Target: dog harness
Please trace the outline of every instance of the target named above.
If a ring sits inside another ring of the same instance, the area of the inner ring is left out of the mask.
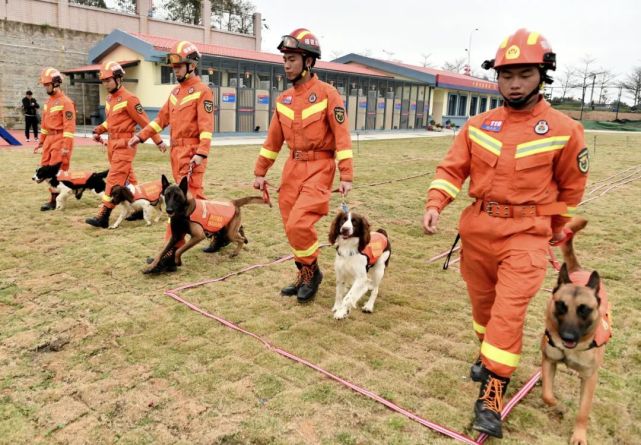
[[[212,234],[217,232],[227,225],[236,213],[236,209],[232,202],[226,201],[215,201],[196,199],[196,206],[190,217],[190,221],[194,222],[202,226],[206,233]]]
[[[612,336],[611,313],[611,307],[608,300],[607,291],[601,282],[598,292],[600,299],[599,312],[600,316],[594,336],[593,340],[587,349],[597,348],[606,344]],[[585,286],[589,279],[591,273],[587,271],[578,271],[570,274],[570,278],[573,284],[581,286]],[[553,347],[558,348],[552,340],[550,333],[546,329],[545,333],[546,339],[548,344]]]
[[[388,243],[388,239],[384,235],[379,232],[371,232],[370,234],[371,238],[369,243],[361,253],[368,257],[368,268],[374,265],[380,257],[387,247]]]
[[[91,176],[92,176],[93,172],[80,172],[60,171],[57,176],[57,180],[62,183],[63,181],[72,183],[75,187],[81,187],[85,185]]]
[[[134,201],[139,199],[143,199],[148,201],[153,204],[156,204],[160,198],[162,191],[162,187],[161,180],[158,180],[136,185],[133,188],[133,197]]]

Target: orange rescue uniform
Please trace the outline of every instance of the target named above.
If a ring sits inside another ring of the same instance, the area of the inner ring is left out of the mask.
[[[128,148],[128,141],[133,136],[136,124],[143,128],[150,122],[138,98],[121,86],[115,93],[108,95],[105,106],[106,120],[100,125],[94,128],[93,133],[98,134],[108,132],[108,149],[107,153],[110,167],[106,182],[106,189],[102,199],[104,204],[110,208],[114,207],[111,201],[111,190],[114,185],[126,186],[126,182],[137,185],[137,180],[132,166],[137,148]],[[156,144],[160,144],[163,140],[157,133],[151,137]]]
[[[271,121],[267,137],[255,165],[254,175],[264,177],[274,162],[285,141],[290,150],[283,172],[279,192],[279,205],[287,237],[293,250],[296,261],[308,265],[313,264],[318,255],[319,242],[314,225],[320,218],[328,213],[331,190],[336,168],[335,157],[340,171],[340,181],[352,182],[353,177],[351,141],[343,101],[335,88],[313,76],[311,80],[287,89],[277,98],[275,111]]]
[[[187,79],[176,87],[172,92],[156,118],[147,125],[138,135],[142,141],[161,132],[166,126],[171,125],[170,141],[171,149],[170,155],[174,182],[179,183],[182,178],[188,174],[191,158],[197,154],[205,158],[200,165],[194,165],[189,184],[189,189],[194,197],[198,199],[205,199],[203,188],[203,180],[210,148],[214,125],[213,108],[213,94],[210,88],[200,80],[199,76],[194,76]]]
[[[542,98],[531,110],[517,110],[501,107],[471,118],[461,130],[443,161],[438,165],[435,178],[429,187],[426,208],[433,207],[440,211],[457,196],[466,178],[470,176],[469,195],[477,200],[462,212],[458,226],[462,241],[461,270],[471,300],[474,330],[481,341],[481,354],[484,367],[501,376],[509,378],[518,365],[521,355],[523,327],[528,303],[539,289],[545,276],[547,244],[553,232],[560,232],[577,207],[584,192],[589,164],[582,126],[552,107]]]
[[[40,164],[41,166],[54,165],[58,163],[62,163],[60,170],[65,171],[69,169],[70,161],[73,149],[74,141],[74,135],[76,128],[76,112],[74,102],[58,89],[49,99],[44,106],[41,131],[40,141],[43,145],[43,149]]]

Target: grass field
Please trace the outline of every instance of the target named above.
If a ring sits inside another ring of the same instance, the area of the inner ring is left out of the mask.
[[[187,253],[177,273],[155,277],[142,276],[143,260],[161,246],[165,224],[145,227],[143,221],[124,222],[118,230],[97,230],[85,224],[83,219],[96,213],[99,199],[87,193],[81,201],[70,200],[65,212],[39,212],[48,193],[29,179],[39,158],[26,150],[0,150],[1,247],[0,260],[0,444],[444,444],[453,442],[303,366],[272,353],[260,343],[187,309],[163,294],[165,289],[231,272],[290,253],[277,210],[258,205],[242,209],[248,244],[238,257],[204,254],[197,248]],[[420,228],[425,192],[437,163],[446,151],[451,137],[361,143],[355,154],[357,186],[349,196],[350,207],[367,215],[374,227],[386,227],[394,250],[373,315],[354,311],[341,323],[330,317],[334,296],[333,250],[324,249],[319,260],[326,276],[315,302],[302,306],[278,293],[294,277],[292,262],[263,268],[180,293],[184,298],[423,417],[471,436],[472,405],[479,391],[466,375],[477,351],[466,290],[455,265],[443,272],[440,261],[429,265],[426,260],[448,249],[454,239],[459,212],[471,201],[464,194],[442,214],[440,234],[426,238]],[[641,317],[641,179],[611,189],[622,176],[641,177],[641,135],[599,135],[586,198],[595,198],[579,209],[591,222],[575,243],[584,266],[598,269],[607,284],[613,308],[614,337],[607,346],[588,434],[592,444],[641,444],[641,334],[638,328]],[[504,427],[502,444],[562,444],[569,440],[578,403],[578,378],[561,366],[557,381],[557,396],[567,409],[564,416],[545,411],[537,386],[511,414]],[[205,188],[209,197],[239,197],[255,193],[250,187],[257,146],[212,149]],[[542,289],[529,307],[522,361],[508,395],[512,394],[538,369],[544,308],[549,293]],[[168,157],[145,145],[135,159],[139,180],[150,180],[170,171]],[[107,159],[101,149],[77,147],[71,164],[75,170],[105,168]],[[283,155],[268,177],[273,185],[279,181]],[[317,225],[322,240],[326,240],[330,216]],[[550,267],[544,288],[551,288],[556,276]],[[426,175],[373,186],[369,184],[422,174]],[[338,208],[339,198],[333,197],[332,211]],[[612,178],[626,168],[628,173]]]

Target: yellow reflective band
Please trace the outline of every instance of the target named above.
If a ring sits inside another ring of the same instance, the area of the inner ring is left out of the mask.
[[[65,108],[64,107],[63,105],[59,105],[59,106],[52,107],[49,111],[52,113],[54,112],[61,111]]]
[[[182,51],[183,47],[189,43],[188,41],[182,41],[178,44],[177,48],[177,52],[180,53]]]
[[[481,347],[481,354],[487,358],[493,361],[501,364],[507,366],[516,368],[520,361],[520,354],[516,354],[506,351],[500,349],[490,344],[483,340]]]
[[[531,32],[528,37],[527,42],[528,45],[532,45],[536,44],[540,34],[537,32]]]
[[[41,134],[46,135],[48,135],[48,130],[47,130],[43,128],[41,128]]]
[[[105,192],[102,197],[102,201],[105,202],[110,202],[112,201],[112,197],[108,195]]]
[[[346,150],[341,150],[336,152],[336,159],[339,161],[346,159],[354,158],[353,157],[353,152],[350,148]]]
[[[50,68],[46,70],[45,75],[46,76],[50,75],[51,73],[55,71],[55,69],[54,68]]]
[[[311,33],[307,30],[305,30],[301,32],[296,36],[295,36],[298,41],[307,35]]]
[[[212,139],[212,133],[210,132],[201,132],[199,136],[200,139]]]
[[[274,160],[277,158],[278,154],[278,152],[275,152],[267,149],[263,147],[260,151],[260,156],[262,156],[268,159]]]
[[[148,124],[158,133],[159,133],[163,130],[162,129],[159,124],[155,121],[152,121]]]
[[[573,207],[567,206],[567,213],[561,214],[561,216],[570,218],[575,216],[576,214],[576,207]]]
[[[119,103],[115,105],[114,104],[113,111],[117,111],[118,110],[126,107],[128,103],[128,101],[124,101]]]
[[[276,108],[277,106],[277,111],[282,114],[288,118],[292,120],[294,120],[294,110],[293,110],[278,102],[277,101]]]
[[[312,115],[327,109],[327,99],[324,99],[324,100],[309,107],[303,110],[302,111],[302,118],[303,120],[311,116]]]
[[[313,254],[319,247],[319,243],[317,240],[314,244],[307,249],[303,250],[299,250],[293,249],[294,254],[295,256],[300,258],[309,256]]]
[[[110,109],[110,104],[108,103],[106,103],[105,108],[108,113]]]
[[[541,139],[517,145],[516,149],[515,158],[521,158],[545,152],[563,149],[569,140],[571,136],[557,136],[553,137]]]
[[[176,105],[177,101],[177,99],[172,93],[169,97],[170,102],[174,105]]]
[[[460,189],[450,182],[444,179],[434,179],[431,183],[428,189],[436,189],[441,190],[449,194],[454,200],[460,191]]]
[[[469,126],[468,129],[468,135],[470,139],[491,153],[497,156],[500,156],[502,146],[502,142],[498,140],[493,138],[475,127]]]
[[[508,42],[509,37],[506,37],[502,42],[500,45],[501,50],[502,49],[506,47]]]
[[[108,125],[107,121],[104,121],[102,124],[102,126],[106,129],[108,129]]]
[[[474,320],[472,320],[473,324],[473,328],[476,333],[481,334],[485,334],[487,328],[479,324]]]
[[[70,132],[63,132],[63,137],[66,138],[74,138],[74,134]]]
[[[182,105],[190,101],[198,99],[201,95],[203,93],[199,92],[196,92],[187,96],[186,96],[181,100],[180,105]]]

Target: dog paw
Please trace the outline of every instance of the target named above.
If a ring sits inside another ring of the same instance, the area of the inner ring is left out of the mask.
[[[582,429],[575,429],[570,440],[570,444],[573,445],[587,445],[587,434],[586,430]]]
[[[367,313],[373,313],[373,305],[365,304],[362,308],[362,312]]]
[[[333,309],[331,309],[334,314],[337,310],[338,310],[340,306],[335,304],[332,308]]]
[[[112,229],[116,229],[119,227],[116,225],[111,225],[107,228]]]
[[[543,395],[542,398],[543,402],[549,407],[553,407],[557,406],[558,402],[558,400],[552,395]]]
[[[349,312],[346,308],[342,307],[341,307],[334,312],[334,319],[339,320],[346,318],[348,316]]]

